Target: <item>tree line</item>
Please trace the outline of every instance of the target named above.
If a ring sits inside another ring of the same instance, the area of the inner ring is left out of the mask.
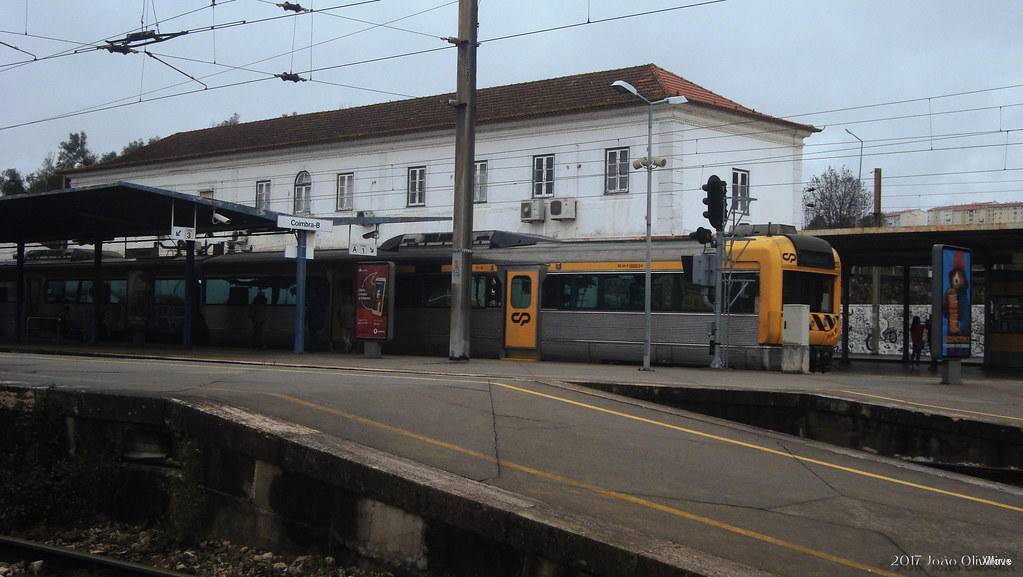
[[[133,140],[124,146],[120,152],[112,151],[98,156],[88,149],[86,132],[81,131],[76,133],[70,133],[67,139],[59,143],[56,155],[51,152],[44,159],[38,169],[25,175],[14,168],[7,168],[0,172],[0,196],[6,196],[29,193],[45,192],[64,188],[63,171],[106,162],[132,153],[159,140],[159,137]],[[238,125],[240,121],[239,113],[233,113],[230,117],[218,123],[213,123],[211,127]]]

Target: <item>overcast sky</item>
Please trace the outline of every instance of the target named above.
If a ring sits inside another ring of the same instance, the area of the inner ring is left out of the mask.
[[[1023,200],[1023,41],[1023,8],[1018,1],[728,0],[718,3],[491,42],[480,46],[478,82],[483,87],[652,63],[758,111],[825,128],[806,142],[804,180],[830,166],[858,169],[860,143],[844,131],[849,129],[864,140],[863,179],[876,166],[885,172],[885,210],[992,200]],[[18,66],[2,66],[24,60],[46,56],[77,46],[35,35],[87,43],[123,36],[145,23],[195,11],[159,25],[162,33],[278,16],[286,12],[264,0],[218,0],[213,10],[209,0],[160,0],[68,2],[64,0],[3,0],[0,9],[0,77],[3,97],[0,109],[0,168],[14,167],[28,174],[71,132],[86,131],[94,153],[118,150],[131,140],[208,127],[236,113],[245,121],[454,91],[454,49],[340,67],[368,59],[444,47],[439,37],[457,33],[457,2],[438,0],[382,0],[322,13],[190,33],[148,48],[170,66],[140,54],[125,55],[93,50]],[[481,0],[480,40],[682,5],[693,1]],[[268,78],[270,73],[328,68],[311,75],[317,82],[289,83],[272,79],[223,88],[214,87]],[[21,126],[12,126],[100,106],[134,102],[128,106]],[[302,0],[302,6],[323,9],[358,0]],[[203,88],[185,74],[201,79],[211,90],[160,99],[154,98]],[[913,102],[818,114],[805,114],[906,100]],[[371,26],[391,21],[402,30]]]

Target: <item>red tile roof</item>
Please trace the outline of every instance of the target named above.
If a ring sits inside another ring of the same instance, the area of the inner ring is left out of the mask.
[[[77,173],[161,162],[186,160],[226,154],[261,151],[435,130],[454,129],[455,114],[447,102],[455,95],[445,94],[344,109],[297,115],[173,134],[128,155],[100,164],[67,172]],[[683,96],[693,105],[728,111],[755,120],[771,122],[801,131],[816,132],[817,128],[761,114],[652,64],[481,89],[477,93],[477,122],[481,125],[494,123],[640,106],[642,102],[634,97],[616,92],[610,85],[616,80],[626,80],[651,101],[673,96]]]

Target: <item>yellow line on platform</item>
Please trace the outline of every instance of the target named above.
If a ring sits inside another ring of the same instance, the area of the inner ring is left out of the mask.
[[[1009,416],[969,410],[956,408],[945,406],[928,404],[890,397],[848,390],[842,390],[841,392],[849,394],[901,403],[909,405],[951,411],[961,413],[983,416],[992,417],[1023,422],[1023,418]]]
[[[856,475],[914,488],[925,491],[975,502],[1017,512],[1023,513],[1022,507],[942,489],[854,468],[809,457],[802,456],[760,445],[675,425],[622,412],[535,391],[509,384],[494,382],[493,385],[523,393],[564,403],[656,426],[759,451],[778,456],[826,467]]]
[[[747,529],[708,517],[632,495],[608,489],[517,463],[500,460],[501,467],[617,500],[665,513],[779,547],[868,573],[888,577],[903,577],[899,574],[874,567],[836,555],[780,539],[764,533]],[[489,455],[451,443],[371,419],[322,405],[282,393],[268,393],[270,396],[322,412],[330,414],[368,426],[396,434],[480,460],[496,464],[497,460]]]

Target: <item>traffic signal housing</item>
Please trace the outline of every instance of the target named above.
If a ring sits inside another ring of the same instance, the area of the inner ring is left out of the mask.
[[[713,232],[710,230],[703,227],[698,227],[697,230],[689,234],[689,239],[694,240],[700,243],[705,245],[713,241]]]
[[[706,195],[702,202],[709,208],[702,214],[710,223],[713,228],[719,231],[723,230],[727,218],[726,205],[727,184],[716,175],[712,175],[701,189],[705,191]]]

